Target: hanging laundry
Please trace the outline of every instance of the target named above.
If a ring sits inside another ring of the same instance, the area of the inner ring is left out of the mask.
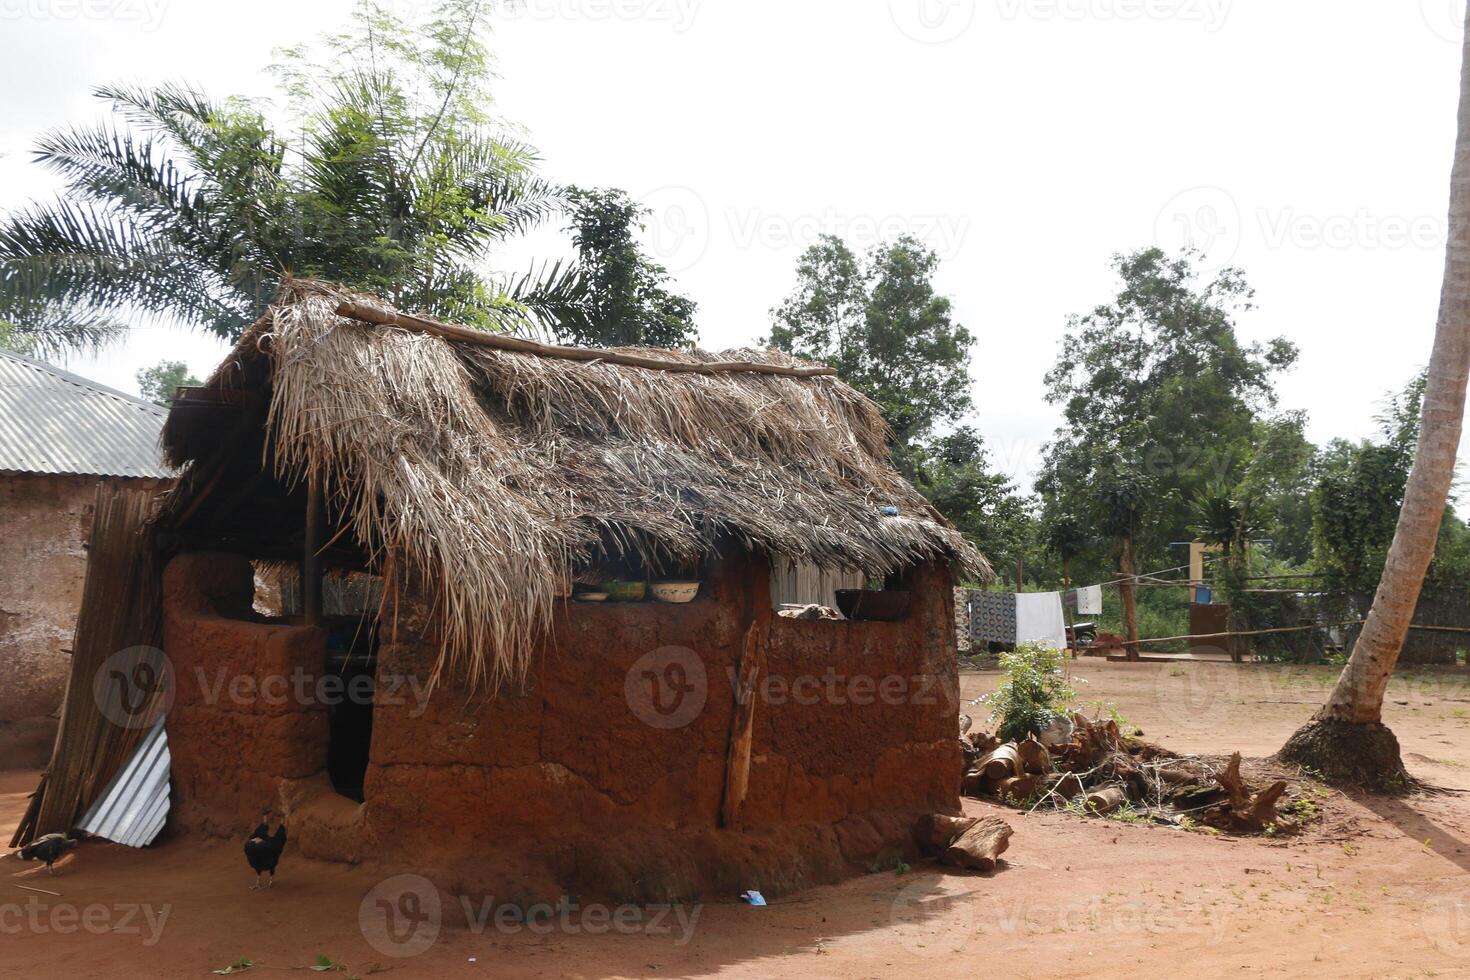
[[[1035,642],[1055,649],[1067,649],[1065,624],[1060,592],[1043,593],[1023,593],[1015,595],[1015,643]]]
[[[1076,590],[1077,601],[1076,609],[1078,616],[1098,616],[1102,614],[1102,585],[1093,585]]]
[[[991,642],[1010,645],[1016,643],[1017,625],[1017,607],[1015,594],[994,592],[975,591],[970,593],[970,622],[972,649]]]

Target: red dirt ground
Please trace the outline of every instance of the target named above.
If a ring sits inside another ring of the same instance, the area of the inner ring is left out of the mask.
[[[1220,977],[1470,977],[1470,796],[1443,792],[1393,802],[1332,794],[1322,797],[1326,819],[1297,838],[1246,841],[1060,814],[1006,814],[1016,828],[1005,868],[988,877],[919,866],[900,874],[891,869],[754,908],[721,897],[674,915],[643,912],[617,932],[587,910],[556,916],[538,928],[444,926],[427,952],[404,959],[374,949],[359,928],[359,908],[379,877],[368,870],[309,862],[287,852],[276,888],[256,893],[237,843],[164,842],[145,852],[94,842],[67,856],[54,879],[41,868],[0,857],[0,976],[203,977],[244,955],[255,960],[254,976],[307,967],[322,953],[348,968],[341,976],[705,976],[1148,977],[1204,972]],[[1335,670],[1213,664],[1109,664],[1083,660],[1075,665],[1084,701],[1109,701],[1150,739],[1182,752],[1270,754],[1322,700]],[[1470,674],[1417,672],[1395,680],[1386,713],[1414,775],[1445,788],[1470,789]],[[34,782],[34,773],[0,773],[0,828],[7,836]],[[967,699],[991,688],[993,673],[962,677]],[[58,897],[27,891],[21,884],[63,893]],[[965,801],[972,814],[990,809],[984,803]]]

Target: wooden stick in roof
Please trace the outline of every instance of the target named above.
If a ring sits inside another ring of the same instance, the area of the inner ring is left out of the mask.
[[[825,365],[796,367],[747,361],[686,362],[612,350],[554,345],[451,325],[412,315],[389,311],[349,300],[342,300],[335,309],[338,315],[373,324],[398,327],[441,337],[448,340],[538,356],[588,362],[602,362],[670,372],[712,374],[741,372],[804,378],[836,375],[836,370]]]

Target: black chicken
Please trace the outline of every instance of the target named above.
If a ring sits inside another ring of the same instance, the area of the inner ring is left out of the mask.
[[[44,860],[49,874],[55,875],[53,864],[62,854],[78,845],[78,841],[67,837],[60,833],[51,833],[38,838],[19,850],[18,857],[23,860]]]
[[[262,811],[262,821],[255,829],[244,845],[244,852],[250,865],[256,874],[256,882],[251,886],[252,890],[263,887],[268,888],[273,887],[274,875],[278,862],[287,840],[286,826],[283,820],[274,833],[270,833],[268,825],[269,808]],[[259,879],[262,874],[269,874],[266,885],[262,886]]]

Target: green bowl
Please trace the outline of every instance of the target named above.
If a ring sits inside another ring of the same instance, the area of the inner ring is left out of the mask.
[[[645,598],[647,583],[643,581],[628,581],[615,580],[604,583],[603,589],[608,595],[608,599],[612,601],[640,601]]]

